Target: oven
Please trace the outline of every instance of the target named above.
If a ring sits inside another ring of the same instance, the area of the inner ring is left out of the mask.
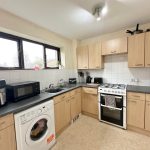
[[[104,93],[99,93],[99,117],[100,121],[108,123],[122,128],[126,129],[126,105],[125,100],[126,102],[126,96],[124,95],[120,95]],[[105,99],[106,101],[106,96],[107,96],[110,95],[114,97],[115,99],[115,107],[114,107],[107,105]]]

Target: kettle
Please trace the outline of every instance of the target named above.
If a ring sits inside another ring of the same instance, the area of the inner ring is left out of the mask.
[[[88,76],[86,78],[86,83],[91,83],[92,77]]]

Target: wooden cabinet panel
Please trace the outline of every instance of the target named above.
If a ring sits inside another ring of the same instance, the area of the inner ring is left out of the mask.
[[[145,100],[145,93],[138,93],[132,92],[128,92],[127,94],[127,98],[132,99],[141,100]]]
[[[77,115],[81,113],[81,92],[76,94],[77,107]]]
[[[127,53],[127,37],[122,37],[124,38],[119,38],[111,40],[105,41],[102,43],[102,55],[118,54],[121,53]]]
[[[145,102],[144,100],[128,99],[127,102],[127,124],[130,125],[140,128],[144,129],[144,120],[145,114],[144,116],[145,110]]]
[[[64,117],[66,112],[65,111],[65,100],[62,100],[62,101],[54,105],[54,109],[55,119],[55,127],[56,133],[57,133],[63,129],[65,125],[65,117]]]
[[[145,129],[149,131],[150,131],[150,98],[149,101],[146,101],[146,106],[145,109],[146,107],[145,114]]]
[[[65,111],[65,117],[64,115],[65,121],[65,125],[68,125],[70,123],[71,119],[71,111],[70,113],[71,108],[70,99],[66,99],[65,102],[65,109],[64,107]]]
[[[145,57],[144,55],[145,51],[144,53],[145,37],[145,33],[141,33],[143,34],[139,34],[131,36],[128,39],[128,66],[131,67],[144,67],[144,57]]]
[[[71,97],[71,119],[74,119],[76,117],[77,113],[77,102],[75,96]]]
[[[78,47],[77,50],[77,59],[78,69],[88,69],[88,46],[81,46],[83,47]]]
[[[98,116],[98,96],[96,95],[86,93],[85,94],[83,90],[82,97],[82,111],[85,112]]]
[[[147,32],[145,36],[145,65],[146,67],[150,67],[150,32]]]
[[[0,131],[0,149],[3,150],[16,150],[16,146],[15,133],[14,125],[12,125]]]
[[[93,94],[97,95],[97,91],[98,92],[96,88],[91,88],[83,87],[82,90],[84,93]]]
[[[103,59],[101,53],[101,43],[99,42],[100,43],[95,43],[88,46],[89,48],[89,69],[99,69],[103,68]]]

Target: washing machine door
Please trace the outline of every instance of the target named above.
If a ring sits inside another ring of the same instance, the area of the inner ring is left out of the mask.
[[[39,146],[41,142],[51,135],[51,120],[50,116],[46,115],[42,115],[38,117],[33,120],[28,129],[26,135],[26,143],[30,146],[34,146],[36,143],[36,145],[39,144]]]

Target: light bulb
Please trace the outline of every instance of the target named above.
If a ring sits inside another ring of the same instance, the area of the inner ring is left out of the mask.
[[[98,21],[102,20],[101,19],[101,17],[99,16],[95,19]]]

